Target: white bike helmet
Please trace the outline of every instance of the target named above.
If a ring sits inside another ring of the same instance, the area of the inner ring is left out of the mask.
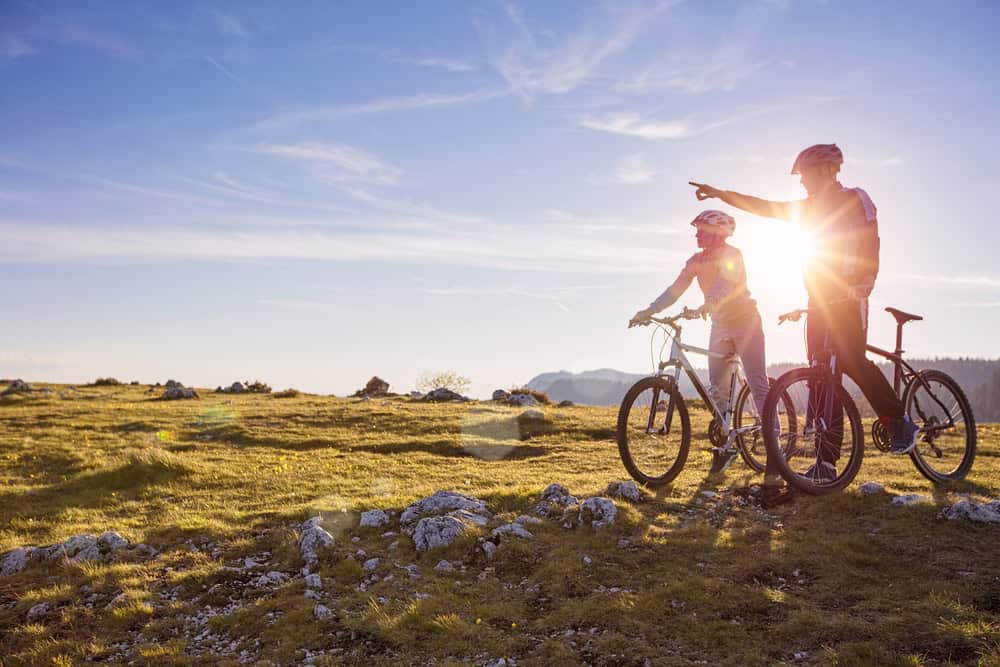
[[[736,224],[734,218],[727,213],[717,210],[707,210],[698,214],[690,224],[695,227],[706,226],[728,237],[734,235]]]
[[[801,151],[795,160],[790,173],[794,175],[800,174],[802,169],[818,164],[827,163],[835,164],[838,168],[842,165],[844,160],[842,152],[836,144],[818,144],[809,147]]]

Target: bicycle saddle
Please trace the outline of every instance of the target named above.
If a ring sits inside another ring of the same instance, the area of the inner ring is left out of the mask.
[[[918,321],[923,320],[923,316],[908,313],[892,307],[886,307],[885,311],[893,315],[899,325],[904,324],[909,321]]]

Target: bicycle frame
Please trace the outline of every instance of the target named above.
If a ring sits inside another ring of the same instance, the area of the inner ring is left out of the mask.
[[[665,361],[661,360],[658,365],[657,375],[663,377],[671,377],[676,386],[679,381],[681,370],[685,372],[698,394],[720,425],[730,444],[734,436],[760,427],[756,424],[732,429],[732,422],[738,388],[747,382],[738,356],[718,353],[704,348],[686,344],[681,341],[682,328],[676,323],[669,325],[672,331],[660,323],[660,327],[671,341],[670,358]],[[688,359],[685,351],[709,357],[728,360],[730,371],[729,395],[724,412],[715,402]],[[669,433],[672,419],[672,402],[668,408],[664,426],[666,432]],[[669,368],[673,369],[671,373],[664,372]]]
[[[924,380],[920,373],[907,363],[902,356],[904,352],[901,348],[901,335],[897,332],[897,348],[895,352],[891,352],[870,344],[866,346],[866,350],[889,360],[894,365],[893,388],[897,396],[901,396],[901,390],[905,390],[911,383],[916,382],[923,386],[934,401],[948,417],[947,423],[929,426],[924,426],[923,431],[927,433],[950,428],[954,426],[954,418],[952,414],[937,397]],[[915,401],[915,406],[921,418],[925,418],[922,409]]]

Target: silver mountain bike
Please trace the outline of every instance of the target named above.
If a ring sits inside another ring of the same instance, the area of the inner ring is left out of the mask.
[[[662,332],[664,339],[656,374],[638,381],[628,390],[620,407],[617,425],[617,442],[622,461],[630,476],[638,482],[651,487],[666,485],[675,479],[686,463],[691,441],[691,425],[687,407],[679,389],[680,372],[684,370],[712,417],[707,431],[714,455],[713,472],[725,469],[738,453],[752,470],[763,473],[766,461],[766,448],[761,429],[761,420],[738,356],[721,354],[683,343],[681,321],[702,318],[698,310],[684,308],[680,314],[667,318],[649,318],[656,327],[652,339]],[[717,405],[687,358],[686,352],[727,360],[730,380],[726,405]],[[794,422],[782,427],[795,429],[795,410],[787,410],[785,414]],[[665,360],[661,357],[668,341],[671,355]]]

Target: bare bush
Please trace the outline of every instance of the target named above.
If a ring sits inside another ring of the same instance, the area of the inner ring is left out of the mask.
[[[447,389],[458,394],[462,394],[467,390],[471,383],[469,379],[453,371],[429,372],[429,371],[421,374],[416,381],[415,385],[417,390],[427,393],[437,389]]]

